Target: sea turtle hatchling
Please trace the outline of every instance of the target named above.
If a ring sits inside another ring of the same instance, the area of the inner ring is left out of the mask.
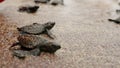
[[[35,3],[47,3],[51,0],[34,0]]]
[[[21,12],[33,13],[37,12],[37,11],[39,8],[39,6],[21,6],[18,11]]]
[[[19,32],[20,31],[22,33],[34,35],[46,34],[51,38],[53,39],[54,37],[54,35],[49,31],[54,27],[55,23],[56,22],[48,22],[44,24],[42,24],[34,23],[30,25],[22,26],[24,27],[17,28]]]
[[[62,0],[52,0],[49,2],[50,4],[55,6],[59,4],[64,5],[64,1]]]
[[[41,52],[55,53],[57,50],[61,48],[62,47],[58,44],[54,42],[52,42],[46,39],[39,36],[33,35],[21,35],[18,37],[18,41],[20,41],[14,44],[12,44],[14,45],[10,47],[14,47],[15,45],[19,45],[22,47],[20,48],[30,49],[39,48]]]

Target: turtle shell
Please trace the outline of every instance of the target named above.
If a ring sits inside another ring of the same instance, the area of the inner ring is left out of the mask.
[[[39,44],[39,46],[44,44],[47,40],[45,40],[45,39],[38,36],[32,35],[20,35],[18,38],[18,40],[21,46],[27,48],[34,48],[38,46]]]
[[[40,24],[34,24],[30,25],[24,26],[20,28],[19,27],[19,31],[21,31],[28,34],[40,34],[45,31],[45,29],[44,25]]]

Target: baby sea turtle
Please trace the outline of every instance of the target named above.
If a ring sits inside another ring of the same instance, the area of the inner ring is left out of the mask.
[[[35,3],[47,3],[51,0],[34,0]]]
[[[120,24],[120,17],[116,18],[118,19],[108,19],[108,21],[115,22],[113,23]]]
[[[18,41],[20,42],[15,43],[12,47],[16,45],[19,45],[23,48],[30,49],[39,48],[41,52],[45,52],[54,53],[59,49],[62,47],[58,44],[54,42],[52,42],[46,39],[39,36],[33,35],[21,35],[18,37]]]
[[[18,11],[21,12],[34,13],[38,10],[39,6],[23,6],[21,7],[20,7]]]
[[[53,39],[54,35],[49,31],[54,27],[55,23],[56,22],[48,22],[44,24],[42,24],[34,23],[30,25],[24,26],[20,28],[16,28],[19,29],[17,30],[23,33],[28,34],[35,35],[46,34],[51,38]]]
[[[41,53],[39,48],[35,48],[35,49],[29,51],[25,50],[13,50],[13,56],[15,56],[21,59],[23,59],[27,56],[31,56],[29,55],[35,56],[39,56]]]
[[[50,4],[55,6],[59,4],[64,5],[64,4],[63,0],[51,0],[50,3]]]
[[[59,4],[64,5],[63,0],[34,0],[35,3],[48,3],[55,6]]]

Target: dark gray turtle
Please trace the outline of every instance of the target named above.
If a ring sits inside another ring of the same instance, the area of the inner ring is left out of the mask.
[[[116,12],[118,15],[120,13],[120,9],[117,9]]]
[[[64,5],[64,1],[62,0],[51,0],[50,3],[52,5],[58,5],[59,4]]]
[[[21,59],[23,59],[27,56],[33,55],[34,56],[39,56],[41,53],[39,48],[36,48],[32,50],[27,51],[29,50],[13,50],[13,56],[15,56]]]
[[[35,3],[47,3],[51,0],[34,0]]]
[[[21,12],[34,13],[38,10],[39,6],[23,6],[21,7],[20,7],[18,11]]]
[[[53,53],[57,51],[57,50],[61,48],[62,47],[58,44],[54,42],[52,42],[46,39],[39,36],[33,35],[21,35],[18,37],[18,41],[20,42],[13,44],[13,46],[12,47],[16,45],[19,45],[26,50],[26,49],[30,49],[39,48],[41,51],[46,52]]]
[[[19,29],[17,30],[23,33],[34,35],[46,34],[51,38],[53,39],[54,35],[49,31],[54,27],[55,23],[56,22],[48,22],[44,24],[42,24],[34,23],[30,25],[24,26],[20,28],[16,28]]]
[[[108,21],[115,22],[113,23],[120,24],[120,17],[116,18],[118,19],[108,19]]]

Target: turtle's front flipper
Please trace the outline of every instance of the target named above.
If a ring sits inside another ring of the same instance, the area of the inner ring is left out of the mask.
[[[41,52],[39,48],[36,48],[30,51],[30,55],[37,56],[38,56],[42,53]]]
[[[56,38],[54,37],[56,36],[52,34],[51,31],[50,31],[46,29],[46,34],[52,39]]]
[[[108,21],[115,22],[113,23],[120,24],[120,21],[115,20],[111,19],[108,19]]]
[[[13,52],[13,56],[15,56],[19,58],[20,59],[25,59],[26,55],[28,54],[27,51],[19,50],[14,50]]]
[[[33,55],[34,56],[39,56],[41,53],[39,48],[35,48],[35,49],[29,51],[25,50],[14,50],[13,52],[13,56],[15,56],[21,59],[22,58],[23,59],[27,56]]]

